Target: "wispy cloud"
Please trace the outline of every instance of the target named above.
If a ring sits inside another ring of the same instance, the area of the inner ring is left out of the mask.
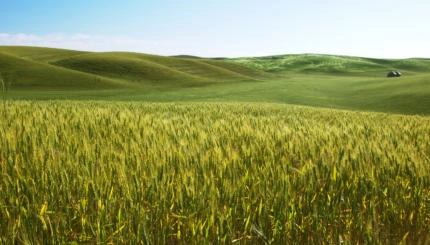
[[[129,51],[169,55],[169,50],[168,46],[174,42],[170,41],[160,40],[161,41],[153,40],[146,40],[123,36],[100,36],[81,33],[72,34],[56,33],[44,35],[38,35],[22,33],[13,34],[7,33],[0,33],[0,45],[5,45],[34,46],[47,47],[94,51]]]

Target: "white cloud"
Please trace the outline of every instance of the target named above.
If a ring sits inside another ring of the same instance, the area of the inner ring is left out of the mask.
[[[0,44],[3,45],[8,45],[9,43],[12,45],[23,43],[24,46],[26,44],[24,43],[29,43],[36,42],[40,40],[36,35],[31,35],[20,33],[16,34],[0,33]]]
[[[92,36],[90,35],[79,33],[72,35],[71,38],[73,40],[88,40],[92,38]]]
[[[5,33],[0,33],[0,45],[21,46],[33,46],[58,48],[93,51],[128,51],[157,54],[166,55],[171,55],[169,47],[174,43],[171,41],[167,41],[163,40],[159,41],[155,40],[146,40],[124,36],[100,36],[81,33],[71,34],[55,33],[44,35],[39,35],[20,33],[15,34]]]

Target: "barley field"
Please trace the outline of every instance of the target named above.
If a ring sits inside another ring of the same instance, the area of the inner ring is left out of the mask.
[[[358,112],[262,103],[165,103],[50,101],[6,101],[0,109],[0,244],[281,244],[398,244],[430,244],[430,117]]]

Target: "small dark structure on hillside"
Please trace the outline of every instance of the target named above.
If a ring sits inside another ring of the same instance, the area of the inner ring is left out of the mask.
[[[402,73],[401,73],[397,71],[390,71],[387,75],[387,77],[398,77],[402,76]]]

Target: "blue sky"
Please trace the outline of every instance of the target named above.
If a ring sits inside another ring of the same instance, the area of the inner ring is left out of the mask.
[[[347,55],[382,58],[430,57],[430,1],[426,0],[359,0],[327,0],[323,1],[311,0],[102,0],[0,0],[0,45],[21,45],[44,46],[93,51],[130,51],[166,55],[188,54],[209,57],[230,57],[301,53],[317,53]]]

